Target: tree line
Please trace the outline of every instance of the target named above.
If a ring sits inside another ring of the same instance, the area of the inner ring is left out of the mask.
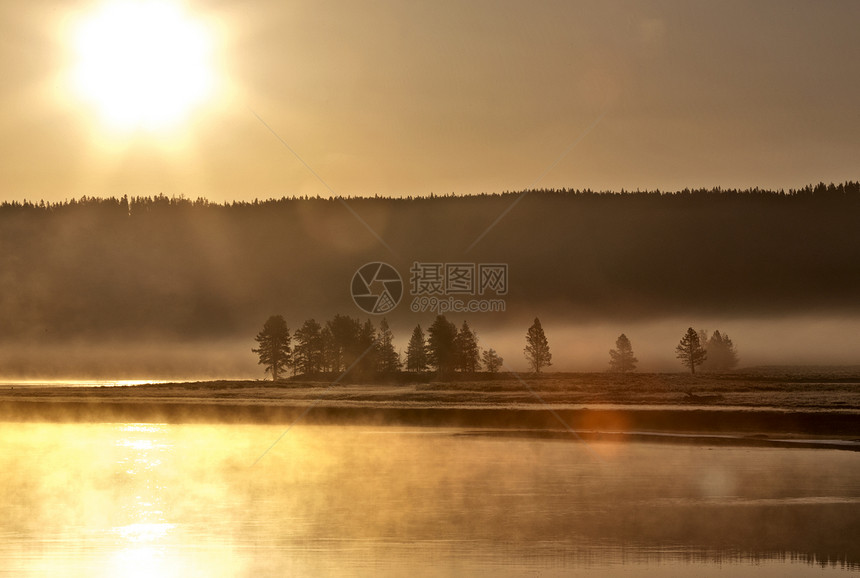
[[[483,350],[479,347],[477,335],[465,319],[459,327],[442,315],[438,315],[426,331],[418,323],[411,333],[404,359],[394,346],[394,335],[386,319],[381,320],[377,328],[370,319],[364,321],[345,315],[338,314],[322,325],[314,319],[307,319],[292,335],[283,316],[271,315],[255,338],[257,346],[251,350],[258,355],[258,362],[276,382],[285,374],[309,376],[328,373],[351,373],[361,377],[386,376],[406,371],[416,373],[435,371],[440,378],[450,377],[454,373],[474,374],[482,370],[494,375],[502,368],[504,361],[493,348]],[[676,348],[676,357],[694,374],[698,366],[711,371],[726,371],[735,368],[739,361],[737,351],[729,336],[716,330],[709,337],[707,331],[689,328]],[[539,374],[543,369],[552,365],[552,356],[547,338],[539,319],[535,318],[526,333],[523,353],[532,373]],[[631,341],[622,333],[609,353],[609,370],[622,374],[636,370],[639,360],[634,356]]]
[[[684,335],[676,348],[676,357],[694,374],[698,365],[706,370],[723,371],[734,369],[739,362],[737,350],[728,334],[723,334],[718,330],[714,331],[709,338],[706,330],[695,331],[691,326]]]
[[[459,329],[443,315],[438,316],[425,333],[420,324],[415,327],[408,344],[404,361],[394,345],[393,333],[386,319],[381,320],[377,328],[369,318],[363,322],[350,316],[338,314],[323,324],[308,318],[292,335],[283,315],[271,315],[255,338],[257,346],[252,349],[274,381],[287,374],[310,376],[327,373],[344,373],[348,371],[363,377],[395,374],[404,370],[418,373],[433,370],[443,377],[455,372],[475,373],[484,368],[490,373],[498,372],[504,361],[492,348],[482,350],[478,345],[477,335],[465,319]]]
[[[739,358],[736,347],[729,336],[717,330],[709,336],[706,330],[695,331],[691,326],[683,336],[676,348],[676,357],[681,361],[682,365],[690,369],[691,374],[695,375],[696,368],[700,366],[706,371],[728,371],[733,369],[739,364]],[[609,351],[609,361],[610,371],[621,373],[634,371],[639,360],[635,357],[630,340],[623,332],[616,341],[615,348]]]
[[[364,323],[350,316],[338,314],[322,325],[314,319],[307,319],[292,335],[283,316],[271,315],[255,338],[258,346],[251,350],[259,355],[259,364],[263,365],[274,381],[290,371],[295,375],[311,375],[352,370],[358,375],[370,375],[380,373],[391,373],[400,370],[400,358],[393,344],[393,336],[386,320],[382,319],[378,328],[368,319]]]
[[[362,222],[409,258],[391,264],[403,274],[413,261],[456,262],[481,231],[512,206],[517,193],[478,196],[350,199],[348,204],[325,198],[291,198],[223,204],[164,196],[99,199],[89,197],[57,203],[7,202],[0,207],[0,341],[39,345],[46,337],[57,342],[135,340],[143,335],[174,340],[232,339],[258,331],[257,322],[278,311],[290,319],[328,316],[350,304],[342,288],[359,265],[379,259],[379,243]],[[552,304],[554,319],[607,322],[704,315],[730,310],[736,317],[787,314],[815,309],[823,314],[860,313],[860,269],[844,266],[858,261],[860,184],[851,182],[784,191],[710,189],[693,191],[600,193],[565,189],[532,191],[475,246],[475,262],[506,261],[516,290],[506,296],[507,311],[517,315]],[[388,315],[389,323],[399,326],[411,312],[403,308]]]
[[[236,209],[271,208],[284,205],[312,202],[336,204],[341,201],[363,201],[372,202],[385,201],[396,203],[448,200],[456,202],[468,202],[475,199],[509,199],[527,192],[532,196],[543,196],[614,200],[671,198],[708,200],[733,198],[774,200],[785,199],[829,200],[838,199],[860,201],[860,182],[847,181],[842,183],[820,183],[799,188],[779,189],[764,189],[757,187],[742,189],[715,187],[710,189],[702,188],[693,189],[687,188],[675,191],[645,190],[596,191],[591,189],[549,188],[459,195],[454,193],[439,195],[431,193],[425,196],[408,195],[399,197],[341,195],[330,197],[304,195],[246,201],[212,202],[204,197],[192,199],[182,196],[169,196],[162,194],[151,196],[92,197],[86,196],[54,202],[21,200],[3,201],[0,205],[0,212],[21,211],[35,211],[55,213],[94,207],[126,216],[138,213],[147,213],[170,208],[214,209]]]

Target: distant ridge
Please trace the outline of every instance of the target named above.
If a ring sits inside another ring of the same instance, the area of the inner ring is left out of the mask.
[[[607,199],[630,198],[642,199],[649,198],[692,198],[699,199],[716,198],[815,199],[837,199],[860,200],[860,181],[847,181],[838,184],[821,182],[799,188],[781,189],[770,189],[755,187],[745,189],[716,187],[710,188],[688,188],[672,191],[650,190],[618,191],[566,188],[530,189],[489,193],[408,195],[400,196],[365,195],[361,196],[339,195],[330,197],[302,195],[244,201],[212,202],[204,197],[188,198],[183,195],[123,196],[99,197],[85,196],[54,202],[34,201],[2,201],[0,209],[35,208],[51,210],[66,207],[114,204],[143,208],[155,206],[210,207],[268,206],[297,201],[365,201],[369,200],[398,202],[436,200],[459,200],[463,201],[492,198],[510,198],[525,194],[566,198],[603,198]]]
[[[669,318],[779,317],[793,314],[860,315],[860,181],[783,191],[703,189],[699,190],[605,193],[567,189],[462,196],[387,198],[290,198],[224,203],[164,196],[102,199],[88,197],[56,203],[5,202],[0,212],[0,342],[64,342],[75,340],[223,339],[254,334],[269,315],[282,314],[292,329],[309,318],[326,319],[337,313],[360,314],[348,290],[353,275],[363,264],[382,261],[397,269],[407,288],[413,263],[491,263],[508,265],[509,281],[505,312],[453,316],[457,319],[480,316],[482,327],[516,328],[531,320],[623,323]],[[408,296],[386,317],[396,327],[432,322],[435,312],[413,313]]]

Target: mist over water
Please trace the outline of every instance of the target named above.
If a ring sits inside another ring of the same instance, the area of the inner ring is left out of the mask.
[[[656,1],[507,3],[475,2],[266,2],[249,9],[237,2],[73,0],[0,5],[0,342],[0,577],[149,578],[308,576],[804,577],[860,575],[860,138],[858,54],[860,2],[741,3]]]
[[[727,319],[693,315],[654,321],[639,321],[604,323],[576,323],[553,322],[551,316],[541,318],[553,355],[553,365],[549,371],[608,371],[609,350],[615,347],[615,341],[622,332],[629,338],[639,361],[637,370],[647,372],[671,372],[685,369],[675,357],[675,348],[687,327],[706,330],[710,333],[716,330],[729,335],[737,348],[740,359],[739,368],[768,365],[812,366],[860,364],[860,318],[847,316],[790,316],[782,318],[741,318]],[[505,359],[507,366],[517,371],[527,370],[523,354],[525,329],[519,332],[492,329],[482,332],[480,320],[474,324],[482,346],[495,348]]]
[[[638,370],[644,372],[673,372],[686,370],[675,357],[674,349],[687,327],[727,333],[732,339],[740,356],[739,369],[764,365],[817,366],[860,366],[860,317],[796,316],[774,319],[719,319],[706,316],[645,321],[575,324],[557,320],[548,315],[541,318],[554,358],[549,371],[574,372],[604,371],[608,369],[609,352],[622,332],[629,337],[639,362]],[[9,343],[0,348],[0,379],[90,379],[163,380],[260,379],[265,377],[251,349],[254,344],[253,332],[216,341],[184,341],[155,340],[137,343],[117,341],[106,342],[78,340],[71,344],[41,344]],[[526,332],[531,320],[523,319],[519,327],[500,326],[489,314],[468,316],[470,324],[477,334],[479,347],[495,349],[505,360],[505,368],[518,372],[529,371],[523,353]],[[392,323],[396,350],[404,354],[414,323],[429,327],[432,317],[417,315]],[[454,314],[447,317],[458,324],[466,317]],[[301,324],[297,319],[291,323],[292,330]]]
[[[131,380],[195,380],[218,379],[249,379],[263,377],[251,348],[254,339],[252,335],[232,340],[189,342],[174,342],[159,339],[143,342],[111,342],[78,340],[72,344],[8,344],[0,349],[0,379],[44,379],[49,380],[78,379]]]
[[[296,426],[280,439],[284,426],[127,424],[29,424],[0,425],[0,492],[16,498],[0,504],[3,568],[20,576],[179,576],[326,575],[395,576],[524,575],[704,575],[729,568],[733,576],[806,575],[815,569],[836,576],[859,568],[860,554],[854,537],[860,529],[860,463],[856,452],[650,445],[501,438],[445,429]]]
[[[456,324],[467,318],[485,347],[494,347],[512,369],[523,370],[522,340],[534,317],[539,317],[547,331],[556,371],[598,371],[605,368],[607,353],[621,332],[630,338],[643,371],[675,370],[674,347],[687,327],[730,334],[739,351],[742,367],[763,364],[860,364],[858,293],[860,289],[860,234],[855,224],[860,185],[848,183],[783,192],[713,190],[675,193],[597,194],[587,191],[532,191],[516,194],[405,199],[297,199],[221,205],[170,198],[93,199],[50,206],[2,204],[0,214],[0,377],[254,377],[258,370],[250,349],[255,334],[268,316],[281,313],[293,331],[311,317],[322,323],[339,313],[364,317],[349,294],[352,275],[367,262],[386,261],[399,272],[408,294],[413,263],[504,263],[510,272],[503,313],[447,314]],[[386,316],[401,351],[416,323],[428,327],[435,313],[413,313],[409,294]]]

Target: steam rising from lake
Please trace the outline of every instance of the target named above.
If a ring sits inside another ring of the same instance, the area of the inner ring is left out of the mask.
[[[728,333],[739,351],[740,368],[765,365],[860,365],[860,317],[802,316],[774,319],[751,319],[679,318],[645,322],[568,324],[556,321],[548,314],[541,319],[553,354],[553,365],[547,370],[570,372],[604,371],[608,369],[608,354],[619,334],[624,333],[630,338],[642,372],[685,371],[675,357],[674,349],[687,327]],[[171,379],[252,379],[265,377],[251,349],[254,345],[252,333],[214,342],[154,340],[140,343],[77,341],[70,345],[9,343],[0,348],[0,379],[40,378]],[[522,353],[530,319],[520,319],[518,327],[501,326],[488,316],[469,318],[482,348],[494,348],[504,359],[506,368],[519,372],[529,371]],[[403,354],[414,322],[428,328],[433,318],[417,316],[393,323],[396,348]],[[289,326],[294,330],[301,322],[295,319]],[[459,324],[461,318],[455,314],[448,317]]]
[[[334,575],[365,576],[440,575],[704,575],[717,570],[739,576],[807,574],[816,564],[834,574],[852,572],[860,562],[856,537],[860,492],[860,470],[855,452],[607,443],[464,436],[457,430],[426,428],[297,426],[284,435],[284,426],[0,423],[0,490],[7,498],[0,506],[0,553],[5,569],[17,576],[171,576]]]
[[[408,286],[412,263],[504,263],[509,270],[504,312],[448,315],[458,326],[466,318],[486,347],[497,349],[511,369],[524,371],[523,338],[534,317],[540,317],[553,351],[554,371],[592,371],[606,369],[607,353],[621,332],[629,336],[642,371],[680,370],[673,348],[688,327],[729,334],[737,347],[742,367],[763,364],[860,364],[860,268],[858,264],[860,183],[810,187],[786,194],[762,190],[619,194],[595,194],[589,191],[536,191],[479,196],[408,199],[289,199],[221,205],[163,197],[91,199],[56,205],[0,204],[0,377],[261,377],[251,350],[255,334],[270,315],[282,314],[293,331],[311,317],[322,323],[338,314],[362,316],[349,292],[351,276],[365,263],[385,261],[398,270]],[[386,316],[401,352],[415,324],[428,328],[434,313],[413,313],[408,296]]]

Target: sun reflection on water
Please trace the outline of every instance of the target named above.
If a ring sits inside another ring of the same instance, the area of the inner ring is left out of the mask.
[[[178,570],[164,547],[150,546],[127,547],[115,553],[111,558],[109,566],[112,575],[127,578],[142,578],[174,576],[179,576]]]
[[[116,570],[116,574],[128,577],[159,576],[175,575],[178,564],[169,556],[170,548],[174,541],[172,534],[177,525],[166,519],[165,506],[167,489],[163,465],[170,460],[172,447],[169,439],[170,427],[166,424],[129,424],[117,425],[118,434],[114,446],[117,453],[116,464],[122,476],[126,490],[122,499],[121,509],[124,519],[131,523],[113,527],[111,531],[115,537],[118,549],[111,555],[109,565]]]
[[[516,438],[460,436],[457,431],[311,426],[292,429],[255,467],[250,464],[284,431],[281,426],[186,424],[26,424],[0,424],[0,489],[8,498],[0,503],[0,575],[29,577],[202,576],[358,575],[379,577],[436,575],[679,576],[806,576],[823,563],[831,575],[856,572],[860,556],[853,537],[860,500],[860,471],[856,452],[710,447],[597,441],[595,453],[582,444]]]

